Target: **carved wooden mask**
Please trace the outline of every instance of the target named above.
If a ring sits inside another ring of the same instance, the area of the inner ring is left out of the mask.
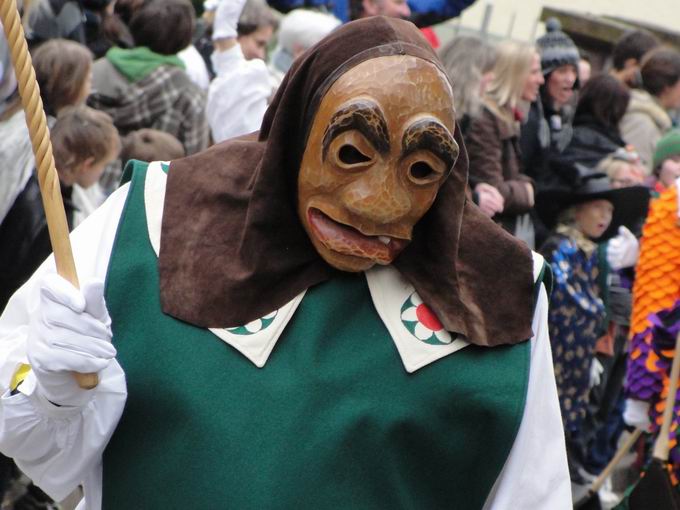
[[[433,64],[413,56],[398,55],[375,58],[362,62],[339,77],[323,98],[312,123],[301,165],[298,182],[298,215],[316,250],[329,265],[344,271],[364,271],[376,264],[390,264],[410,242],[414,226],[432,205],[439,189],[453,167],[460,150],[453,137],[455,120],[451,88],[445,75]]]

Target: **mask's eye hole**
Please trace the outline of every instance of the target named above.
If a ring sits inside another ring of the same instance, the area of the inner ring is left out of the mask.
[[[352,145],[345,144],[341,147],[338,153],[338,157],[339,161],[347,165],[351,165],[369,162],[371,158],[362,153],[362,152]]]
[[[418,161],[411,165],[409,171],[412,178],[418,181],[430,179],[432,177],[436,174],[436,171],[427,163],[423,161]]]

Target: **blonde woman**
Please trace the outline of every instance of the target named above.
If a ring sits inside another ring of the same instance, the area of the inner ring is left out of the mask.
[[[533,227],[527,213],[531,210],[534,204],[534,187],[531,179],[523,174],[518,142],[521,114],[519,108],[521,102],[531,102],[537,99],[540,87],[544,82],[540,64],[540,58],[535,48],[527,44],[508,41],[497,46],[497,59],[493,71],[494,76],[484,97],[480,114],[472,120],[466,138],[466,144],[470,161],[470,183],[474,192],[482,184],[491,185],[499,191],[504,200],[503,210],[494,216],[495,220],[511,233],[526,241],[529,246],[533,248]]]

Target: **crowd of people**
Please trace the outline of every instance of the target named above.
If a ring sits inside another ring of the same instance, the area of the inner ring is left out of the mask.
[[[651,287],[635,283],[640,243],[651,242],[643,229],[651,199],[650,218],[658,216],[656,200],[670,204],[675,193],[680,147],[673,117],[680,107],[680,52],[663,46],[651,33],[630,30],[616,43],[611,56],[611,67],[591,74],[589,62],[555,20],[547,22],[547,33],[532,44],[504,41],[494,47],[474,37],[457,37],[441,52],[456,92],[457,114],[470,158],[469,180],[471,195],[480,208],[508,231],[542,253],[552,268],[554,285],[550,303],[549,326],[572,484],[587,486],[612,458],[625,425],[639,426],[656,433],[660,424],[661,380],[668,384],[669,352],[673,347],[668,332],[652,334],[654,319],[644,315],[672,309],[680,295],[673,286],[666,303],[651,295]],[[647,264],[660,264],[661,251],[645,259]],[[631,328],[631,316],[639,317],[640,324]],[[658,273],[659,280],[669,279],[668,274]],[[654,355],[664,360],[658,369]],[[649,275],[648,267],[637,268]]]
[[[680,176],[680,130],[673,128],[680,105],[680,51],[665,47],[650,33],[639,30],[627,32],[613,48],[610,68],[591,71],[590,62],[554,19],[534,44],[509,40],[494,44],[473,36],[457,36],[437,51],[453,87],[456,121],[469,157],[468,199],[509,233],[546,257],[554,273],[548,325],[572,484],[587,485],[611,459],[625,426],[643,427],[653,434],[658,431],[672,350],[668,335],[673,326],[653,317],[671,317],[680,295],[672,276],[676,234],[664,222],[678,219],[676,181]],[[189,0],[23,0],[22,15],[51,136],[69,227],[74,228],[116,189],[128,160],[167,161],[195,154],[215,144],[259,130],[277,88],[288,86],[286,73],[298,58],[342,23],[329,12],[297,8],[282,16],[261,0],[206,0],[199,20]],[[0,311],[51,251],[30,142],[5,40],[0,47],[0,266]],[[381,15],[408,17],[408,4],[397,0],[367,0],[352,3],[354,17]],[[0,471],[0,500],[17,471],[6,458]],[[48,497],[32,486],[25,495],[36,508],[50,504]],[[674,447],[674,476],[680,479],[680,448]],[[440,44],[431,30],[426,34],[433,46]]]

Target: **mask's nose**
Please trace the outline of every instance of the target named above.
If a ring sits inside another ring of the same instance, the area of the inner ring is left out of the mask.
[[[342,198],[344,204],[351,212],[376,224],[387,224],[399,221],[411,210],[411,197],[400,181],[394,169],[384,165],[376,165],[343,189]]]

